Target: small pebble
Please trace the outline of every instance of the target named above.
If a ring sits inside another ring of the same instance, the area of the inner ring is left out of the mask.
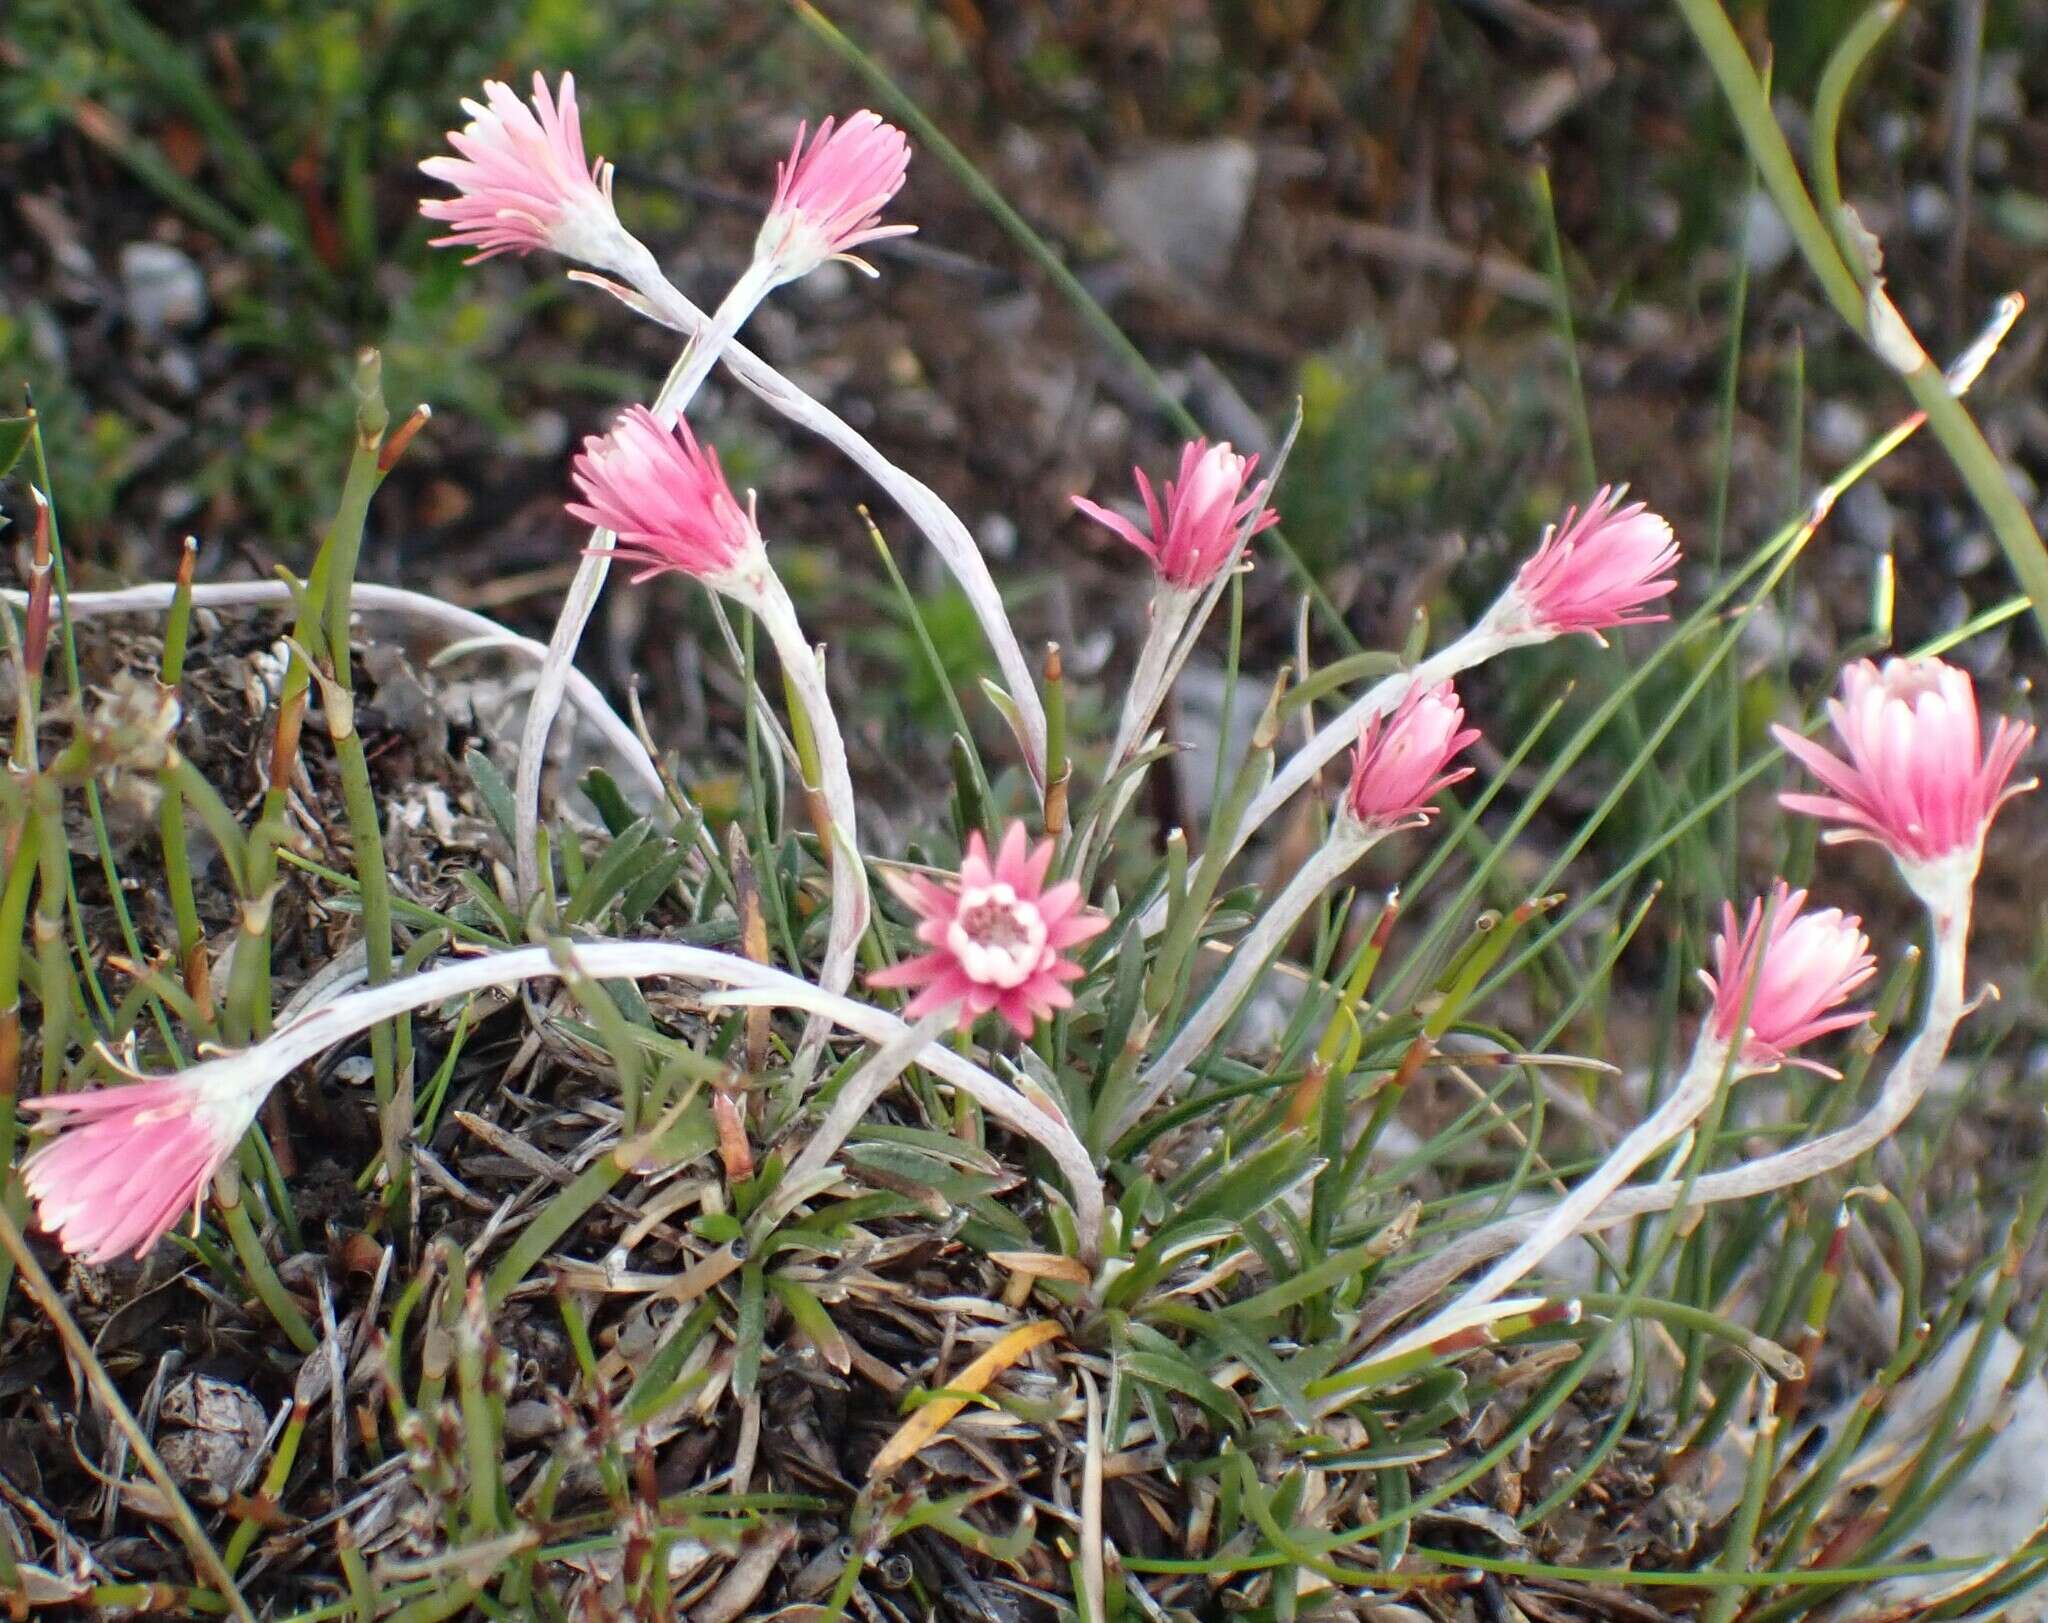
[[[991,512],[982,517],[974,530],[975,539],[985,555],[993,560],[1006,561],[1015,557],[1019,538],[1019,530],[1015,520],[1005,513]]]
[[[1768,272],[1784,261],[1793,247],[1791,233],[1775,205],[1761,189],[1751,192],[1747,207],[1742,238],[1745,256],[1753,272]]]
[[[1859,408],[1840,398],[1821,401],[1812,414],[1811,433],[1815,448],[1831,458],[1845,458],[1860,453],[1871,437],[1869,416]]]
[[[158,372],[166,387],[177,397],[188,399],[196,395],[200,382],[199,368],[191,351],[182,347],[169,347],[156,356]]]
[[[1949,197],[1945,189],[1930,182],[1921,182],[1908,193],[1905,210],[1907,227],[1913,234],[1923,237],[1939,237],[1946,233],[1953,219],[1953,211]]]
[[[1896,511],[1879,486],[1865,479],[1852,487],[1837,506],[1836,513],[1846,534],[1859,546],[1881,553],[1892,550],[1897,530]]]
[[[142,241],[126,244],[120,252],[120,276],[128,320],[139,335],[153,341],[167,332],[190,329],[204,320],[208,308],[204,275],[188,254],[168,244]]]

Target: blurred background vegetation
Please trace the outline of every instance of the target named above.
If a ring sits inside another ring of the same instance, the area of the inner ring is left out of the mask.
[[[1769,207],[1754,196],[1722,105],[1674,9],[1650,0],[847,0],[824,9],[988,178],[1158,370],[1140,376],[936,154],[922,150],[900,208],[922,234],[881,254],[881,282],[818,276],[758,317],[748,336],[960,507],[1032,633],[1060,639],[1082,688],[1123,668],[1144,612],[1130,561],[1067,509],[1069,491],[1125,494],[1130,462],[1162,467],[1178,439],[1162,391],[1217,435],[1265,449],[1299,397],[1305,426],[1280,497],[1286,535],[1343,619],[1317,642],[1399,646],[1420,610],[1451,619],[1489,593],[1545,521],[1600,480],[1624,479],[1675,520],[1695,560],[1738,556],[1904,405],[1902,395],[1824,310]],[[791,5],[627,0],[348,0],[335,4],[14,0],[0,44],[0,379],[30,381],[47,416],[68,537],[83,579],[163,575],[183,533],[200,534],[213,575],[305,561],[339,476],[353,348],[381,344],[392,401],[431,400],[438,415],[373,514],[365,575],[427,586],[535,631],[548,626],[575,540],[561,509],[569,448],[665,370],[673,340],[532,261],[469,268],[428,246],[417,171],[483,77],[576,72],[590,148],[617,161],[623,215],[707,305],[741,267],[767,186],[799,118],[870,102],[904,115]],[[1855,100],[1843,147],[1846,190],[1885,241],[1892,287],[1920,331],[1958,342],[2006,288],[2048,295],[2048,7],[2037,0],[1948,0],[1911,7]],[[943,766],[946,699],[853,513],[870,492],[838,462],[714,387],[700,415],[762,507],[798,596],[848,656],[871,786],[910,797]],[[1992,542],[1935,446],[1916,443],[1855,491],[1757,639],[1743,732],[1868,628],[1879,560],[1897,560],[1901,640],[1951,628],[2011,589]],[[586,656],[615,685],[640,676],[665,739],[710,748],[720,708],[694,641],[695,596],[666,584],[611,596]],[[1731,8],[1795,127],[1824,57],[1859,0],[1780,0]],[[1975,401],[2037,512],[2048,465],[2037,334],[2025,326]],[[983,657],[968,614],[915,541],[891,531],[952,683],[969,699]],[[1249,645],[1276,660],[1296,644],[1297,581],[1267,566],[1246,594]],[[2036,652],[2009,626],[1964,650],[1984,679],[2026,681]],[[1545,683],[1487,696],[1509,737]]]

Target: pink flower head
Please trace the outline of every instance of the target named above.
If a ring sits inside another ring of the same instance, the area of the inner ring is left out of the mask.
[[[1180,588],[1199,588],[1208,584],[1234,557],[1240,541],[1278,521],[1278,514],[1262,511],[1245,538],[1237,533],[1265,501],[1266,484],[1245,491],[1259,459],[1235,453],[1228,441],[1212,446],[1199,437],[1183,447],[1177,479],[1166,484],[1163,509],[1143,469],[1132,469],[1147,513],[1149,535],[1124,517],[1078,495],[1070,497],[1075,507],[1150,558],[1163,581]]]
[[[1429,801],[1437,792],[1471,775],[1471,766],[1451,770],[1451,761],[1481,736],[1477,729],[1464,728],[1464,709],[1452,682],[1446,681],[1431,689],[1413,684],[1390,716],[1369,717],[1354,749],[1349,783],[1343,802],[1344,809],[1359,822],[1384,829],[1427,822],[1436,809]]]
[[[970,834],[966,856],[956,880],[944,885],[917,875],[887,874],[889,885],[920,918],[916,936],[932,950],[867,977],[871,986],[920,988],[905,1011],[914,1018],[958,1004],[958,1030],[967,1031],[981,1015],[998,1010],[1020,1037],[1029,1037],[1036,1021],[1072,1004],[1067,985],[1084,971],[1064,953],[1107,929],[1107,920],[1083,909],[1079,884],[1072,879],[1044,888],[1055,845],[1049,838],[1030,851],[1024,823],[1013,820],[992,864],[980,833]]]
[[[463,100],[472,122],[447,138],[459,157],[440,155],[421,161],[421,171],[456,188],[457,196],[422,200],[421,214],[455,227],[449,235],[432,240],[434,245],[474,248],[470,264],[500,253],[549,249],[584,263],[606,265],[619,230],[612,202],[612,168],[606,161],[586,162],[572,74],[562,75],[559,100],[551,96],[542,74],[535,72],[531,107],[502,82],[484,82],[485,105]]]
[[[588,436],[571,472],[584,501],[568,504],[569,514],[618,536],[617,556],[640,566],[635,583],[670,569],[701,578],[727,573],[761,545],[751,506],[742,507],[727,483],[714,448],[700,445],[684,419],[668,430],[642,405],[629,406],[606,436]]]
[[[864,109],[837,126],[832,118],[824,119],[806,148],[806,126],[800,124],[788,161],[778,164],[776,192],[755,246],[755,261],[773,266],[780,281],[797,280],[830,259],[840,259],[874,276],[874,268],[851,253],[853,248],[872,241],[914,233],[915,225],[881,225],[880,213],[902,187],[911,153],[903,132]]]
[[[1749,1070],[1771,1070],[1789,1062],[1828,1075],[1837,1074],[1815,1062],[1790,1058],[1791,1049],[1826,1034],[1859,1024],[1869,1017],[1868,1010],[1839,1010],[1838,1006],[1874,975],[1876,965],[1858,918],[1832,908],[1801,915],[1808,892],[1792,890],[1780,879],[1773,888],[1768,942],[1763,939],[1765,900],[1754,900],[1740,929],[1732,904],[1723,903],[1723,929],[1713,945],[1714,972],[1700,972],[1714,999],[1710,1026],[1717,1040],[1732,1043],[1747,1000],[1747,1031],[1737,1058]]]
[[[21,1108],[57,1118],[58,1134],[34,1150],[22,1165],[22,1178],[43,1226],[70,1252],[98,1265],[127,1252],[142,1258],[188,1209],[196,1213],[211,1180],[249,1126],[264,1093],[207,1076],[204,1065],[176,1076],[140,1081],[84,1093],[21,1100]]]
[[[1781,726],[1772,729],[1780,744],[1813,773],[1827,793],[1781,795],[1784,807],[1839,824],[1827,837],[1832,840],[1867,838],[1883,842],[1901,862],[1924,864],[1958,853],[1976,853],[1994,815],[2007,798],[2034,787],[2033,780],[2011,785],[2010,777],[2035,736],[2033,726],[2001,717],[1984,743],[1971,678],[1965,671],[1935,658],[1888,660],[1881,670],[1869,660],[1855,662],[1844,671],[1841,696],[1828,702],[1829,719],[1849,758],[1845,761],[1813,741]]]
[[[1537,550],[1518,572],[1512,591],[1517,629],[1553,635],[1584,631],[1598,639],[1602,629],[1666,619],[1666,615],[1634,612],[1675,589],[1673,570],[1681,553],[1669,523],[1639,502],[1622,505],[1626,487],[1602,487],[1584,511],[1568,510],[1561,524],[1547,527]]]

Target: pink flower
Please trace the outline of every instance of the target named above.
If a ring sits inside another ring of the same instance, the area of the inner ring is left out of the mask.
[[[1928,863],[1959,852],[1975,853],[1999,807],[2010,797],[2034,787],[2033,780],[2011,785],[2010,777],[2035,736],[2033,726],[2001,718],[1984,744],[1972,682],[1967,672],[1934,658],[1888,660],[1882,669],[1865,659],[1844,670],[1841,697],[1828,701],[1830,720],[1849,757],[1845,762],[1820,745],[1782,726],[1772,729],[1780,744],[1814,774],[1827,794],[1786,793],[1779,798],[1786,808],[1840,824],[1829,840],[1868,838],[1883,842],[1901,862]]]
[[[981,1015],[998,1010],[1020,1037],[1029,1037],[1036,1021],[1072,1004],[1067,986],[1084,972],[1063,953],[1107,929],[1107,920],[1083,909],[1079,884],[1070,879],[1046,889],[1044,883],[1055,849],[1049,838],[1030,851],[1024,823],[1013,820],[992,865],[980,833],[970,833],[966,857],[956,880],[944,885],[917,875],[886,874],[889,884],[920,919],[916,936],[932,950],[867,977],[871,986],[920,988],[906,1010],[912,1019],[958,1004],[958,1030],[967,1031]]]
[[[1237,532],[1266,499],[1264,483],[1247,493],[1244,488],[1256,468],[1258,457],[1237,455],[1227,441],[1211,447],[1201,438],[1183,447],[1177,480],[1167,483],[1163,510],[1143,469],[1132,469],[1147,512],[1149,535],[1118,514],[1080,496],[1071,496],[1074,506],[1151,559],[1162,580],[1182,589],[1204,587],[1230,562],[1241,539]],[[1252,535],[1278,521],[1277,513],[1262,512],[1250,531]]]
[[[713,448],[699,444],[686,421],[678,420],[671,432],[642,405],[627,407],[608,435],[587,437],[571,473],[584,500],[567,505],[570,515],[617,534],[619,558],[640,565],[635,582],[674,569],[701,578],[727,573],[761,545],[750,504],[744,509],[733,495]]]
[[[1481,736],[1478,730],[1464,728],[1464,710],[1452,682],[1446,681],[1431,689],[1414,684],[1390,716],[1368,718],[1353,753],[1351,775],[1342,806],[1358,822],[1386,829],[1427,822],[1436,809],[1429,801],[1439,791],[1471,775],[1473,768],[1450,769],[1452,760]]]
[[[1737,1057],[1740,1064],[1753,1070],[1771,1070],[1789,1062],[1827,1075],[1837,1074],[1817,1062],[1791,1059],[1789,1050],[1823,1035],[1859,1024],[1870,1016],[1867,1010],[1838,1011],[1838,1006],[1874,975],[1876,964],[1858,919],[1833,907],[1801,916],[1807,893],[1778,880],[1772,892],[1769,942],[1763,941],[1764,899],[1754,901],[1740,930],[1732,904],[1723,903],[1723,929],[1713,945],[1714,972],[1700,972],[1714,999],[1710,1026],[1718,1041],[1732,1042],[1747,999],[1747,1032]]]
[[[447,137],[459,157],[437,156],[421,161],[421,171],[456,188],[456,197],[422,201],[421,214],[456,228],[432,245],[475,248],[471,263],[508,251],[522,254],[546,248],[587,264],[607,264],[620,231],[612,203],[612,168],[605,161],[586,162],[572,74],[563,74],[558,101],[551,97],[543,76],[536,71],[531,108],[501,81],[485,81],[486,106],[464,99],[472,123]]]
[[[1560,525],[1547,527],[1537,551],[1519,570],[1512,591],[1517,626],[1510,628],[1554,635],[1583,631],[1596,637],[1604,629],[1665,619],[1666,615],[1633,612],[1675,589],[1673,570],[1681,554],[1669,523],[1639,502],[1621,506],[1626,487],[1603,487],[1583,512],[1570,508]]]
[[[264,1093],[202,1080],[199,1067],[185,1075],[136,1082],[83,1093],[21,1100],[21,1108],[57,1118],[59,1132],[28,1155],[21,1172],[41,1224],[69,1251],[97,1265],[131,1251],[139,1259],[190,1210],[196,1213],[212,1178],[249,1126]]]
[[[867,242],[914,233],[915,225],[880,225],[880,213],[903,185],[911,152],[903,132],[864,109],[836,127],[833,118],[824,119],[806,150],[806,126],[800,124],[788,161],[778,164],[776,192],[755,246],[755,261],[774,266],[780,281],[799,279],[830,259],[840,259],[872,275],[877,272],[849,251]]]

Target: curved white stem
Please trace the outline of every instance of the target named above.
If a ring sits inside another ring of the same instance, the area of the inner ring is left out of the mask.
[[[825,854],[831,879],[832,909],[819,983],[829,995],[843,994],[851,983],[858,946],[868,922],[869,895],[865,866],[858,841],[856,808],[845,745],[818,660],[801,627],[784,587],[771,569],[764,569],[736,595],[760,620],[804,708],[816,745],[822,782],[819,786],[832,827],[822,834],[829,847]],[[801,1041],[792,1069],[800,1085],[807,1083],[830,1027],[828,1019],[814,1013]]]
[[[1970,1009],[1963,992],[1970,906],[1967,893],[1951,905],[1929,907],[1934,921],[1932,990],[1922,1027],[1898,1058],[1869,1111],[1850,1125],[1789,1149],[1696,1179],[1688,1200],[1695,1207],[1751,1197],[1795,1185],[1854,1162],[1898,1130],[1916,1107],[1948,1052],[1955,1030]],[[1353,1339],[1360,1348],[1413,1309],[1430,1300],[1466,1270],[1522,1242],[1546,1222],[1546,1212],[1511,1217],[1465,1234],[1396,1278],[1367,1304]],[[1683,1180],[1670,1179],[1618,1191],[1574,1227],[1577,1233],[1594,1232],[1674,1206],[1684,1188]]]
[[[785,1172],[771,1207],[779,1205],[779,1191],[789,1191],[791,1202],[802,1199],[802,1187],[811,1174],[821,1171],[833,1158],[876,1101],[932,1042],[943,1036],[955,1021],[953,1009],[931,1013],[880,1045],[842,1087],[820,1124]],[[715,999],[721,1004],[747,1005],[780,1000],[776,992],[744,990]],[[792,1206],[774,1214],[767,1221],[774,1222]]]
[[[602,591],[616,539],[609,530],[595,529],[565,597],[531,698],[521,737],[515,777],[515,858],[521,895],[530,899],[540,887],[537,843],[540,789],[548,742],[580,640]],[[651,411],[666,425],[682,414],[727,343],[773,286],[772,273],[755,261],[739,279],[708,323],[693,337],[653,400]]]
[[[1025,656],[980,549],[962,521],[930,487],[893,463],[841,417],[738,342],[726,345],[725,362],[732,376],[781,416],[827,441],[875,481],[925,535],[964,591],[982,628],[1024,728],[1019,743],[1035,783],[1045,786],[1046,723],[1034,669]],[[685,333],[697,333],[708,321],[703,312],[667,281],[649,254],[612,267],[629,279],[640,296],[626,301],[646,316]],[[615,294],[628,291],[600,281]]]
[[[1557,1204],[1546,1211],[1521,1242],[1451,1303],[1374,1355],[1375,1359],[1394,1358],[1435,1342],[1536,1269],[1587,1220],[1651,1156],[1692,1127],[1712,1101],[1724,1077],[1730,1074],[1728,1045],[1715,1038],[1704,1030],[1678,1084],[1653,1113],[1622,1139],[1597,1168]]]
[[[236,1053],[210,1058],[175,1074],[175,1080],[217,1099],[244,1098],[252,1114],[268,1091],[294,1068],[381,1021],[476,991],[560,977],[564,970],[552,947],[535,946],[465,959],[335,998],[283,1024],[264,1042]],[[788,1007],[820,1014],[871,1043],[888,1045],[912,1029],[884,1010],[829,994],[795,976],[719,951],[668,942],[617,941],[575,944],[566,950],[570,971],[596,981],[668,977],[753,989]],[[1088,1262],[1094,1261],[1102,1229],[1103,1190],[1087,1152],[1069,1126],[939,1041],[930,1041],[914,1058],[936,1076],[970,1096],[990,1114],[1046,1149],[1070,1186]]]
[[[547,645],[521,635],[479,613],[422,592],[386,585],[355,583],[350,602],[355,612],[380,612],[410,618],[461,636],[469,648],[500,649],[536,660],[545,659]],[[578,712],[596,727],[656,805],[667,798],[663,780],[637,734],[616,712],[590,678],[571,666],[566,675],[566,694]],[[173,583],[157,582],[108,591],[81,591],[68,594],[69,611],[80,618],[127,613],[161,613],[167,611],[177,590]],[[190,589],[194,607],[217,608],[282,606],[294,601],[285,583],[276,580],[197,584]],[[26,605],[25,593],[0,588],[0,600],[17,607]]]
[[[1492,629],[1495,611],[1490,611],[1472,630],[1409,670],[1397,672],[1382,679],[1321,728],[1277,770],[1270,783],[1252,800],[1232,839],[1231,854],[1242,848],[1255,831],[1287,804],[1331,760],[1357,742],[1361,730],[1369,720],[1390,714],[1415,686],[1432,687],[1511,648],[1524,645],[1532,639],[1507,636]]]
[[[1150,623],[1130,680],[1105,772],[1113,775],[1124,763],[1157,714],[1170,685],[1173,656],[1200,595],[1195,591],[1162,584],[1151,599]]]
[[[1377,842],[1383,831],[1340,813],[1325,844],[1305,862],[1234,949],[1227,968],[1163,1052],[1140,1074],[1131,1097],[1122,1109],[1105,1142],[1112,1142],[1124,1134],[1209,1046],[1233,1016],[1274,953],[1292,933],[1309,907]]]

